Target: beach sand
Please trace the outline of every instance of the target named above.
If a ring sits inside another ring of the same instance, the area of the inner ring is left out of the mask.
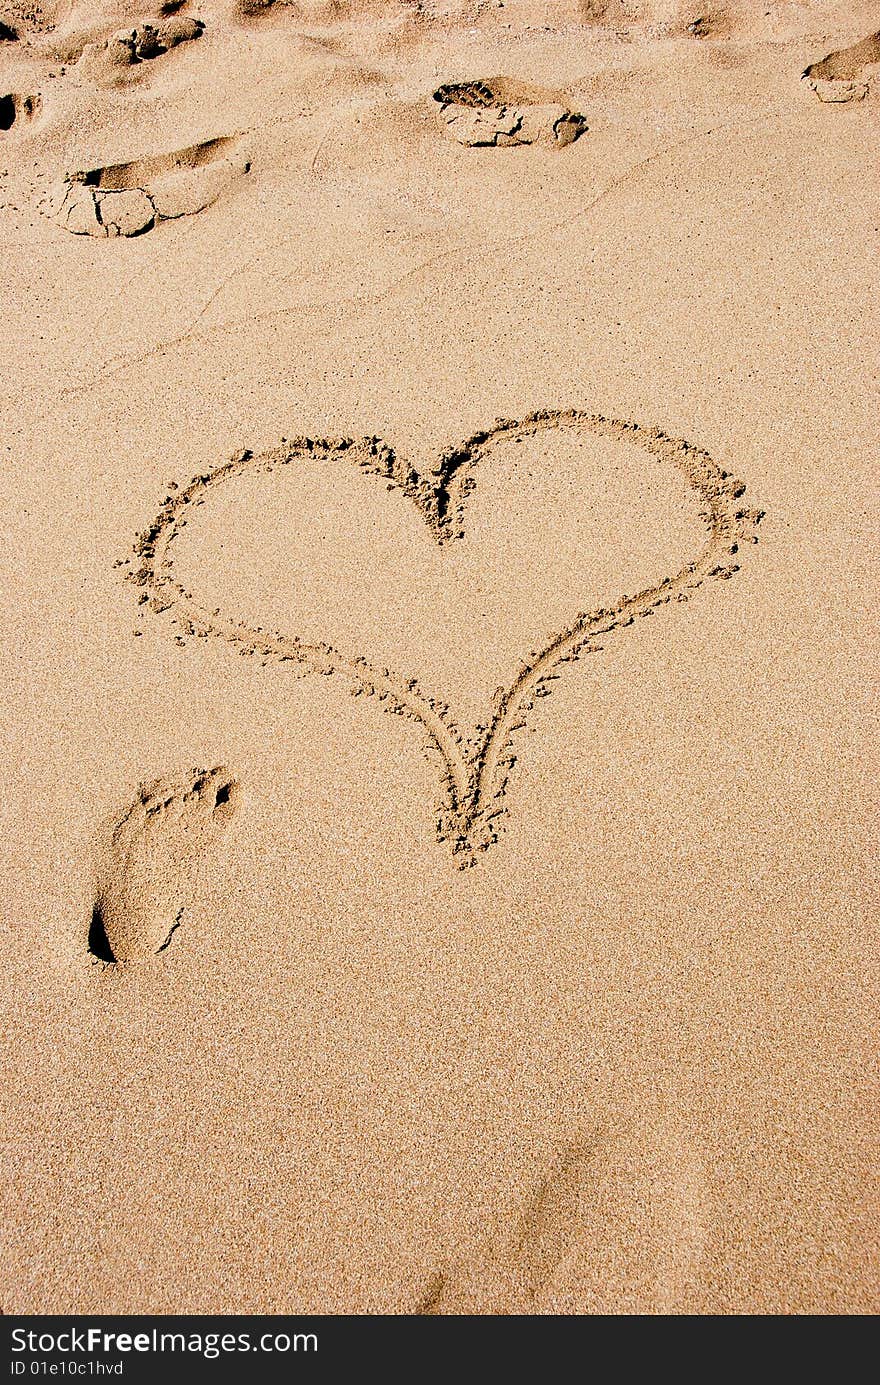
[[[864,1314],[878,1309],[876,878],[871,834],[876,512],[879,39],[876,3],[407,2],[143,5],[136,0],[0,3],[0,272],[4,666],[2,900],[4,1247],[0,1307],[7,1313]]]

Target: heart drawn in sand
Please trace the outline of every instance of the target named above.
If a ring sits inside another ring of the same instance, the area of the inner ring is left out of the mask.
[[[493,427],[444,452],[430,475],[424,477],[380,439],[297,439],[265,454],[240,453],[172,493],[124,563],[127,579],[141,588],[140,601],[146,610],[167,615],[179,634],[218,638],[249,654],[295,663],[305,671],[343,676],[354,694],[376,695],[385,709],[418,721],[443,764],[443,798],[436,821],[439,840],[450,843],[457,865],[468,865],[497,838],[507,783],[516,758],[513,741],[559,666],[602,646],[597,642],[674,600],[683,601],[708,578],[730,578],[740,569],[734,558],[743,543],[756,541],[755,529],[764,512],[740,506],[745,487],[717,465],[705,451],[649,427],[576,411],[541,411],[518,421],[498,420]],[[401,490],[416,507],[438,546],[463,538],[466,503],[480,462],[498,442],[546,436],[549,448],[558,429],[634,444],[656,461],[676,469],[698,497],[706,535],[700,550],[669,576],[634,595],[622,595],[609,607],[573,612],[567,624],[521,664],[508,687],[498,689],[486,720],[471,736],[461,733],[446,702],[425,692],[413,677],[371,664],[361,655],[342,653],[330,644],[307,642],[296,634],[262,629],[210,604],[178,580],[174,547],[193,510],[226,483],[253,473],[268,474],[303,461],[354,465]]]

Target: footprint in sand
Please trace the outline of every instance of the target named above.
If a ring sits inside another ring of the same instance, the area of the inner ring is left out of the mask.
[[[849,47],[833,52],[820,61],[812,64],[802,73],[802,78],[821,101],[828,103],[843,103],[865,99],[874,74],[866,70],[880,65],[880,31]]]
[[[698,1270],[704,1252],[707,1191],[702,1165],[689,1141],[663,1134],[656,1143],[648,1132],[629,1129],[563,1150],[509,1229],[482,1262],[433,1275],[415,1311],[424,1315],[449,1315],[669,1313],[677,1307]]]
[[[223,766],[208,770],[195,770],[178,782],[159,780],[141,788],[133,804],[112,829],[99,854],[98,883],[88,940],[89,952],[106,963],[136,961],[165,950],[179,924],[198,859],[219,840],[237,810],[240,792],[238,783]]]
[[[430,1282],[415,1312],[422,1315],[439,1315],[533,1313],[537,1296],[576,1248],[579,1238],[580,1201],[591,1182],[591,1149],[577,1148],[565,1152],[533,1193],[520,1217],[482,1264],[461,1267],[456,1273],[437,1273]]]
[[[173,14],[172,17],[144,23],[136,28],[119,31],[101,43],[86,43],[76,65],[77,74],[96,85],[105,87],[125,84],[140,76],[143,64],[148,63],[181,44],[197,39],[205,31],[202,21]]]
[[[25,95],[14,93],[8,93],[0,96],[0,133],[8,132],[26,126],[38,116],[42,103],[39,95]]]
[[[215,138],[175,152],[69,174],[50,187],[39,209],[72,234],[101,237],[138,236],[165,221],[192,215],[214,203],[237,178],[250,171],[251,164],[238,147],[238,136]]]
[[[586,117],[570,110],[559,96],[504,77],[497,77],[456,84],[442,84],[432,95],[438,104],[440,121],[455,140],[464,145],[497,147],[534,144],[560,148],[573,142],[587,129]]]

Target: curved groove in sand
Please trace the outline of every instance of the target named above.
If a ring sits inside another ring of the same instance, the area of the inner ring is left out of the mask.
[[[551,237],[573,229],[578,223],[589,218],[597,208],[662,159],[720,133],[761,123],[765,125],[784,109],[784,102],[778,101],[745,120],[738,117],[686,135],[646,156],[609,181],[590,201],[569,215],[542,228],[500,238],[492,242],[491,248],[529,246],[538,236]],[[229,284],[246,274],[266,253],[266,246],[230,273],[216,286],[183,332],[161,340],[144,352],[114,358],[106,362],[93,374],[70,385],[59,385],[59,397],[77,396],[91,390],[99,383],[140,365],[165,352],[198,340],[206,340],[213,333],[233,330],[244,319],[233,316],[200,328],[202,319]],[[382,305],[405,286],[417,282],[420,275],[430,273],[449,263],[466,259],[473,263],[473,253],[465,246],[454,246],[415,264],[378,292],[358,292],[333,299],[336,308]],[[315,314],[325,311],[324,302],[308,301],[291,306],[278,307],[257,313],[248,312],[246,321],[257,324],[296,314]],[[298,235],[285,235],[268,247],[278,250]],[[270,123],[288,123],[277,117]]]
[[[376,695],[386,710],[417,720],[443,761],[444,798],[436,821],[439,840],[449,842],[458,865],[469,865],[496,840],[510,772],[516,761],[513,736],[522,728],[538,697],[546,696],[558,667],[602,646],[596,642],[674,600],[683,601],[709,578],[731,578],[740,567],[733,559],[743,542],[754,542],[762,511],[739,506],[745,486],[719,467],[706,452],[653,428],[572,410],[536,412],[519,421],[503,420],[443,454],[431,479],[424,478],[380,439],[296,439],[267,454],[240,453],[167,497],[155,520],[138,539],[132,556],[125,560],[127,579],[141,588],[140,603],[156,614],[167,614],[180,634],[219,638],[245,652],[296,664],[305,672],[344,675],[354,695]],[[446,703],[423,692],[415,680],[344,654],[329,644],[307,644],[294,635],[250,625],[206,604],[178,579],[173,545],[195,507],[226,482],[246,473],[269,472],[305,457],[333,462],[344,459],[402,489],[417,507],[438,545],[462,536],[466,500],[475,483],[471,474],[497,441],[569,428],[636,444],[650,456],[674,466],[701,498],[700,516],[706,528],[706,540],[699,553],[674,574],[634,595],[621,595],[612,606],[578,613],[566,629],[549,637],[542,649],[525,661],[510,686],[497,695],[487,724],[469,738],[457,727]]]

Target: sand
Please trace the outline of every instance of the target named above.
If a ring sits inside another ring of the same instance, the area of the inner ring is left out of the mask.
[[[876,4],[532,0],[242,4],[0,3],[0,183],[4,636],[2,921],[4,1313],[862,1314],[878,1309],[876,876],[872,863],[876,462],[880,441],[875,374],[880,22]]]

